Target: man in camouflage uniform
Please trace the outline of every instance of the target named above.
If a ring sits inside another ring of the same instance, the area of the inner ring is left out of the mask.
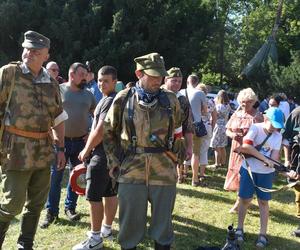
[[[103,140],[111,175],[115,176],[119,168],[119,173],[118,177],[119,187],[118,197],[119,201],[119,220],[120,224],[119,241],[122,249],[136,249],[137,244],[144,238],[147,217],[148,200],[151,204],[151,221],[149,231],[150,236],[155,242],[155,249],[169,249],[173,241],[172,216],[176,193],[176,165],[171,159],[178,150],[183,141],[182,139],[181,114],[180,105],[175,94],[160,88],[163,76],[167,76],[162,57],[157,53],[153,53],[133,59],[137,66],[136,75],[139,80],[135,87],[120,91],[114,101],[106,117],[104,126],[105,131]],[[119,160],[114,153],[118,148],[119,142],[125,153],[123,161]]]
[[[165,84],[164,84],[166,89],[175,93],[177,97],[180,104],[182,117],[182,127],[183,135],[185,139],[186,147],[186,154],[184,158],[186,160],[190,159],[192,155],[192,142],[193,134],[192,119],[190,107],[187,98],[178,91],[181,89],[182,83],[182,78],[183,80],[182,73],[180,69],[181,68],[173,67],[167,71],[168,75],[168,76],[165,77]],[[183,181],[183,164],[178,164],[177,169],[178,179],[178,183],[182,183]]]
[[[291,155],[291,149],[300,151],[299,147],[300,139],[300,107],[296,108],[292,112],[288,117],[285,123],[285,127],[282,131],[283,141],[283,147],[286,149],[287,153],[287,157],[285,160],[285,165],[287,166],[291,166],[295,168],[299,166],[300,165],[299,160],[299,152],[295,151],[295,155]],[[299,225],[298,227],[292,234],[297,237],[300,237],[300,185],[296,185],[294,191],[295,189],[295,200],[296,206],[297,212],[296,210],[296,215],[299,221]],[[300,180],[300,175],[298,174],[296,178],[296,179]]]
[[[52,140],[48,135],[51,128],[56,142],[57,148],[59,152],[57,156],[58,168],[63,168],[65,164],[64,149],[64,115],[57,83],[41,65],[49,58],[50,39],[34,31],[27,31],[24,36],[22,62],[8,64],[0,69],[0,92],[1,120],[4,124],[4,133],[1,142],[1,151],[2,189],[3,197],[0,204],[0,249],[11,220],[22,211],[25,203],[25,207],[21,223],[21,231],[18,241],[18,249],[32,249],[39,218],[47,197],[50,180],[50,166],[56,157],[53,151]],[[14,82],[8,110],[4,113],[10,89]]]

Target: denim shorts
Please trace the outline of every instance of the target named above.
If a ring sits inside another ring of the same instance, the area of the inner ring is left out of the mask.
[[[271,193],[269,192],[264,192],[254,186],[253,182],[248,172],[245,168],[241,167],[240,172],[240,177],[241,175],[240,182],[239,197],[243,199],[248,199],[253,197],[254,192],[256,192],[258,198],[262,200],[271,200]],[[274,172],[266,174],[254,173],[252,172],[253,179],[255,184],[260,187],[270,189],[272,188],[272,184],[274,177]]]

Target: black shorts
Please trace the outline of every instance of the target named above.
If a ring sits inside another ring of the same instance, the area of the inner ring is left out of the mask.
[[[109,175],[109,171],[107,167],[107,162],[105,157],[97,156],[99,155],[94,155],[91,159],[88,165],[86,175],[86,198],[88,201],[101,202],[103,197],[112,197],[117,195],[118,183],[112,180]]]

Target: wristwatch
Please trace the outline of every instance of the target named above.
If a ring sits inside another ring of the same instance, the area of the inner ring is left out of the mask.
[[[65,151],[65,147],[57,147],[56,150],[57,148],[57,152],[64,152],[65,154],[66,149]]]

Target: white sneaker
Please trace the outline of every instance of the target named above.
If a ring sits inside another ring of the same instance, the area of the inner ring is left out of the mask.
[[[71,249],[74,250],[89,250],[102,249],[103,247],[103,242],[101,237],[100,240],[98,240],[94,239],[90,232],[89,234],[88,232],[88,239],[76,245]]]
[[[100,235],[104,240],[113,241],[113,237],[112,232],[111,230],[109,233],[104,233],[102,231]]]

